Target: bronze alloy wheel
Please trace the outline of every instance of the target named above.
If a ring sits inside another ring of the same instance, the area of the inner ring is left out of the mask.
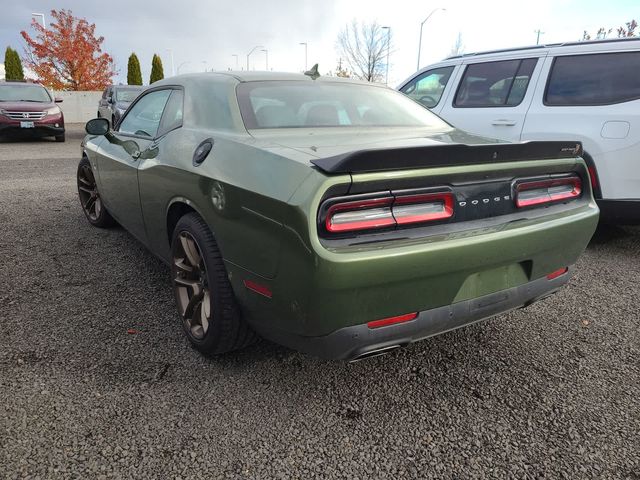
[[[97,188],[95,178],[89,163],[87,163],[80,166],[77,177],[79,195],[81,203],[86,215],[91,221],[96,222],[99,220],[102,212],[102,203]]]
[[[194,339],[198,341],[203,340],[208,331],[211,320],[211,297],[205,264],[201,250],[196,240],[189,232],[181,231],[178,236],[174,250],[172,268],[174,287],[179,312],[182,317],[186,329]]]

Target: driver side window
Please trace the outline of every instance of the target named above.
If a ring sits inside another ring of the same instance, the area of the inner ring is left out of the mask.
[[[157,133],[165,106],[172,91],[171,89],[152,91],[141,98],[135,104],[127,113],[120,123],[118,129],[119,133],[130,134],[150,138],[154,138]]]
[[[406,85],[400,90],[414,100],[428,108],[434,108],[439,102],[454,69],[454,66],[442,67],[426,71]]]

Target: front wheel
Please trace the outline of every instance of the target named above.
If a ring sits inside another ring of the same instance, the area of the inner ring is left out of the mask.
[[[235,299],[217,243],[212,233],[201,217],[193,212],[182,217],[175,227],[172,238],[172,257],[171,272],[178,311],[187,337],[197,350],[206,355],[220,354],[245,347],[256,339],[256,335],[241,315],[240,309]]]
[[[99,193],[91,165],[87,158],[83,157],[78,166],[77,173],[77,185],[80,202],[84,213],[88,221],[93,225],[100,228],[106,228],[112,226],[115,222],[113,218],[106,209],[103,204]]]

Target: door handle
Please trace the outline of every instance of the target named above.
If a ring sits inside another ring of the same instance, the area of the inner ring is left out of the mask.
[[[497,119],[492,121],[492,125],[497,126],[515,126],[517,122],[514,120],[501,119]]]

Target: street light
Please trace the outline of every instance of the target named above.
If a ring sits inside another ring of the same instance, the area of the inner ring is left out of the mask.
[[[200,62],[204,64],[204,72],[208,71],[207,70],[207,63],[209,62],[205,61]]]
[[[183,62],[178,66],[177,71],[178,76],[180,73],[180,69],[185,65],[191,63],[190,61],[184,61],[186,62]]]
[[[308,50],[308,46],[306,42],[301,42],[298,44],[303,45],[304,45],[305,49],[305,65],[304,69],[305,71],[307,70],[308,58],[308,54],[307,56]]]
[[[265,46],[259,45],[257,46],[255,46],[247,55],[247,72],[249,69],[249,59],[250,55],[257,49],[262,48]]]
[[[418,55],[417,70],[421,69],[420,68],[420,62],[421,48],[422,40],[423,26],[435,12],[440,11],[438,10],[446,11],[446,9],[444,8],[440,8],[440,7],[435,9],[421,22],[420,29],[420,33],[419,44]]]
[[[45,19],[45,15],[42,13],[32,13],[31,15],[34,17],[41,17],[42,21],[43,28],[46,30],[47,29]]]
[[[171,58],[171,66],[172,76],[175,76],[174,60],[174,56],[173,49],[169,48],[165,50],[169,52],[170,52]]]
[[[233,54],[230,56],[235,57],[235,69],[238,70],[238,58],[239,58],[237,54]]]
[[[262,49],[261,51],[265,52],[266,69],[268,72],[268,49]]]
[[[391,28],[388,26],[383,26],[382,29],[386,29],[387,31],[387,43],[386,47],[387,51],[386,60],[386,66],[385,85],[389,86],[388,85],[389,65],[389,60],[390,38],[390,32]]]

